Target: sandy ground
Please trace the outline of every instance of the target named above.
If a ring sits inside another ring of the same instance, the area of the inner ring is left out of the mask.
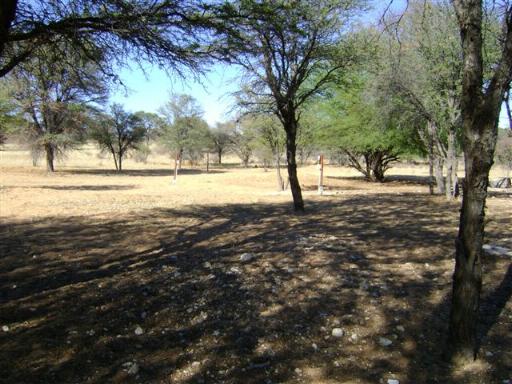
[[[92,146],[74,152],[64,161],[56,164],[57,172],[49,176],[42,167],[33,168],[27,153],[12,146],[0,153],[0,214],[2,219],[0,253],[0,325],[7,327],[0,334],[0,383],[386,383],[388,379],[398,379],[402,383],[502,383],[512,379],[512,270],[510,257],[486,255],[483,293],[480,358],[474,366],[456,369],[445,364],[443,354],[459,203],[428,195],[425,166],[399,165],[389,172],[391,181],[381,184],[364,183],[353,170],[327,165],[325,172],[326,194],[317,196],[317,167],[309,166],[298,169],[308,212],[304,215],[292,214],[290,192],[277,192],[274,170],[215,165],[208,174],[204,168],[185,167],[176,184],[171,183],[171,164],[164,156],[151,157],[146,165],[127,160],[123,174],[114,173],[110,158],[102,158]],[[487,243],[512,249],[512,195],[493,190],[487,204]],[[503,170],[493,169],[493,178],[501,175]],[[341,329],[339,337],[332,335],[335,328]]]

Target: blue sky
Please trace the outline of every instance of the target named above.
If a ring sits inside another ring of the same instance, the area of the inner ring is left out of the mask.
[[[130,68],[123,68],[118,75],[128,90],[119,89],[111,96],[111,101],[123,104],[125,108],[133,112],[141,110],[149,112],[156,112],[169,98],[169,93],[182,93],[189,94],[196,98],[204,110],[204,118],[212,127],[217,122],[221,122],[229,119],[231,110],[234,101],[230,94],[237,90],[238,86],[237,77],[238,70],[234,67],[218,64],[212,67],[208,73],[202,78],[201,82],[194,80],[193,75],[183,80],[177,76],[170,76],[157,67],[145,66],[144,71],[135,64]],[[371,23],[379,20],[388,1],[374,1],[375,8],[362,16],[362,21]],[[399,12],[404,9],[405,0],[395,0],[392,4],[392,12]],[[500,127],[505,127],[509,124],[503,107],[500,122]]]
[[[155,112],[169,99],[169,93],[184,93],[189,94],[196,98],[202,106],[205,113],[204,117],[210,125],[227,120],[234,101],[230,94],[238,89],[238,84],[235,79],[238,73],[236,68],[218,64],[211,69],[200,83],[194,80],[192,76],[187,79],[179,79],[178,76],[170,77],[160,69],[148,66],[144,68],[146,74],[135,64],[131,69],[125,68],[120,71],[119,76],[128,89],[128,94],[123,90],[119,90],[113,94],[111,101],[123,104],[125,108],[133,112],[140,110]],[[372,22],[378,20],[388,1],[372,0],[376,8],[360,16],[363,22]],[[404,8],[405,0],[394,0],[392,8],[397,12]]]
[[[236,77],[237,73],[236,68],[217,64],[199,81],[193,79],[193,75],[183,80],[177,76],[169,76],[162,69],[148,67],[143,70],[136,66],[122,70],[119,75],[127,90],[120,89],[114,94],[110,101],[123,104],[125,108],[133,112],[140,110],[155,112],[168,100],[171,93],[182,93],[192,95],[202,106],[205,112],[204,117],[210,125],[229,119],[228,113],[233,103],[233,98],[229,95],[237,89]]]

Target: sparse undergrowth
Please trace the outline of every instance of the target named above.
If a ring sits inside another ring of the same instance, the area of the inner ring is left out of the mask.
[[[141,178],[156,180],[167,176],[156,174],[107,175],[85,172],[74,174],[64,172],[52,179],[39,175],[17,188],[15,172],[3,181],[2,197],[11,202],[15,195],[34,198],[25,202],[25,211],[13,212],[3,220],[0,265],[0,325],[7,327],[0,334],[0,382],[11,383],[340,383],[378,383],[397,378],[402,383],[500,383],[510,379],[512,362],[512,271],[509,258],[487,255],[483,296],[480,358],[474,366],[456,370],[444,363],[443,353],[453,266],[453,245],[458,219],[458,203],[448,204],[442,198],[427,196],[427,186],[395,181],[372,190],[361,180],[330,178],[332,195],[307,198],[307,214],[295,216],[281,194],[261,196],[258,203],[245,200],[188,205],[173,201],[174,208],[150,195]],[[510,233],[511,199],[505,195],[489,199],[487,242],[512,249]],[[73,208],[52,214],[52,205],[38,208],[36,217],[29,212],[43,190],[42,200],[65,196],[77,206],[94,195],[99,207],[85,205],[82,215],[69,216]],[[110,217],[100,201],[128,200],[128,193],[153,200],[154,206],[113,207]],[[215,195],[232,170],[210,175],[210,190],[197,189],[197,194]],[[252,179],[264,170],[236,170],[236,179],[243,185],[242,174]],[[190,172],[181,184],[188,191],[188,179],[208,176]]]

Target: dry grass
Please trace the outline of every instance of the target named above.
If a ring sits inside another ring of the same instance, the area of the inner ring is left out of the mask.
[[[512,351],[512,269],[510,259],[486,256],[482,307],[481,352],[477,365],[454,370],[444,361],[442,352],[449,302],[454,237],[457,229],[458,203],[427,195],[427,185],[417,183],[427,174],[422,167],[397,167],[391,173],[396,181],[380,184],[367,184],[349,169],[326,167],[326,196],[316,195],[317,169],[313,166],[299,169],[308,211],[304,216],[291,213],[289,193],[275,192],[275,173],[258,168],[216,167],[208,174],[198,169],[185,169],[176,186],[171,183],[171,167],[164,157],[153,157],[147,165],[127,161],[124,174],[112,172],[110,159],[100,159],[92,147],[72,154],[53,176],[31,166],[27,153],[13,149],[1,153],[1,190],[2,242],[0,246],[0,325],[8,325],[9,331],[0,333],[0,383],[127,383],[379,383],[395,377],[403,383],[498,383],[511,379]],[[512,249],[510,226],[512,207],[510,195],[498,194],[488,199],[488,242]],[[125,363],[136,361],[141,370],[135,375],[128,375]],[[344,328],[345,335],[338,339],[330,335],[334,327]],[[382,347],[378,341],[381,336],[394,341],[390,347]],[[252,253],[255,259],[241,263],[240,254]],[[136,326],[141,326],[145,333],[135,336]]]

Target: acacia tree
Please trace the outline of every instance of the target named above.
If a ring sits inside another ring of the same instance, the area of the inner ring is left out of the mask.
[[[215,128],[210,128],[210,136],[213,149],[217,155],[219,165],[223,164],[222,163],[222,156],[229,148],[232,141],[232,136],[234,129],[234,124],[231,122],[227,122],[223,123],[217,123]]]
[[[107,94],[106,85],[96,65],[88,61],[84,61],[70,54],[65,62],[52,51],[45,51],[30,61],[18,66],[11,74],[12,86],[11,95],[26,118],[27,124],[21,133],[29,143],[34,153],[45,153],[48,172],[54,172],[54,159],[58,154],[80,142],[86,129],[88,107],[104,100]]]
[[[147,133],[142,120],[137,114],[126,112],[120,104],[113,104],[110,109],[110,115],[104,115],[100,116],[97,123],[92,127],[90,136],[99,146],[103,150],[110,152],[114,160],[116,171],[121,172],[123,168],[123,160],[130,150],[138,150],[140,145],[144,140]]]
[[[403,124],[387,107],[381,100],[375,88],[375,76],[364,69],[369,63],[365,63],[346,73],[342,82],[346,84],[342,86],[334,86],[329,89],[329,96],[312,104],[308,111],[309,119],[313,119],[317,122],[316,139],[323,147],[332,151],[339,150],[346,155],[348,165],[364,175],[365,180],[383,182],[387,170],[391,167],[392,163],[398,161],[401,154],[408,154],[416,152],[417,146],[414,133],[408,124]]]
[[[453,0],[461,35],[463,58],[461,102],[461,111],[465,165],[465,177],[458,235],[456,240],[455,269],[453,277],[453,290],[449,334],[449,344],[454,355],[465,360],[473,360],[476,355],[477,330],[480,294],[482,283],[482,252],[483,254],[485,204],[489,179],[489,172],[492,165],[497,136],[499,116],[501,106],[512,79],[512,4],[505,2],[495,5],[502,25],[501,48],[501,54],[492,69],[489,82],[484,82],[483,43],[484,4],[482,0]]]
[[[244,167],[248,167],[250,160],[255,148],[256,142],[256,138],[255,133],[251,124],[251,117],[245,116],[234,122],[233,121],[234,129],[233,133],[231,137],[231,144],[230,148],[240,159]]]
[[[344,33],[349,21],[361,4],[361,1],[351,0],[336,1],[326,0],[304,1],[249,1],[237,1],[233,7],[235,15],[230,21],[234,21],[239,32],[230,34],[226,39],[225,55],[234,63],[245,69],[247,85],[243,91],[249,96],[247,104],[254,108],[254,99],[262,110],[274,113],[280,121],[286,133],[286,149],[288,173],[295,211],[304,211],[304,206],[301,189],[297,175],[296,151],[297,147],[297,133],[303,104],[333,79],[335,73],[346,64],[348,56],[339,54],[340,41],[344,39]],[[332,61],[336,56],[338,61]]]
[[[419,0],[411,0],[406,14],[402,18],[399,30],[388,31],[390,35],[388,41],[392,48],[390,57],[388,58],[389,74],[382,82],[387,82],[393,92],[400,96],[401,108],[406,108],[420,117],[425,122],[417,125],[419,135],[428,154],[431,173],[435,176],[438,192],[445,193],[448,199],[452,199],[456,193],[457,173],[457,153],[460,149],[460,93],[462,64],[460,58],[462,54],[458,34],[456,17],[452,7],[447,1],[433,2],[426,2]],[[446,179],[443,175],[443,167],[446,167]]]
[[[198,156],[208,145],[209,134],[207,123],[202,119],[203,111],[196,99],[189,95],[181,94],[171,95],[170,100],[158,110],[165,122],[161,129],[160,136],[160,140],[173,156],[175,160],[174,182],[176,181],[178,170],[181,166],[183,158],[185,154],[189,156],[191,160],[195,160]]]
[[[182,68],[199,69],[200,62],[209,55],[208,43],[212,31],[225,28],[221,18],[217,17],[216,7],[211,3],[198,0],[173,1],[161,0],[150,1],[128,0],[123,1],[109,0],[100,1],[78,0],[61,1],[57,0],[3,0],[0,4],[0,77],[4,76],[19,64],[39,54],[39,49],[49,49],[60,52],[63,58],[67,52],[94,60],[105,72],[115,76],[115,65],[124,62],[129,58],[139,61],[144,60],[179,72]]]

